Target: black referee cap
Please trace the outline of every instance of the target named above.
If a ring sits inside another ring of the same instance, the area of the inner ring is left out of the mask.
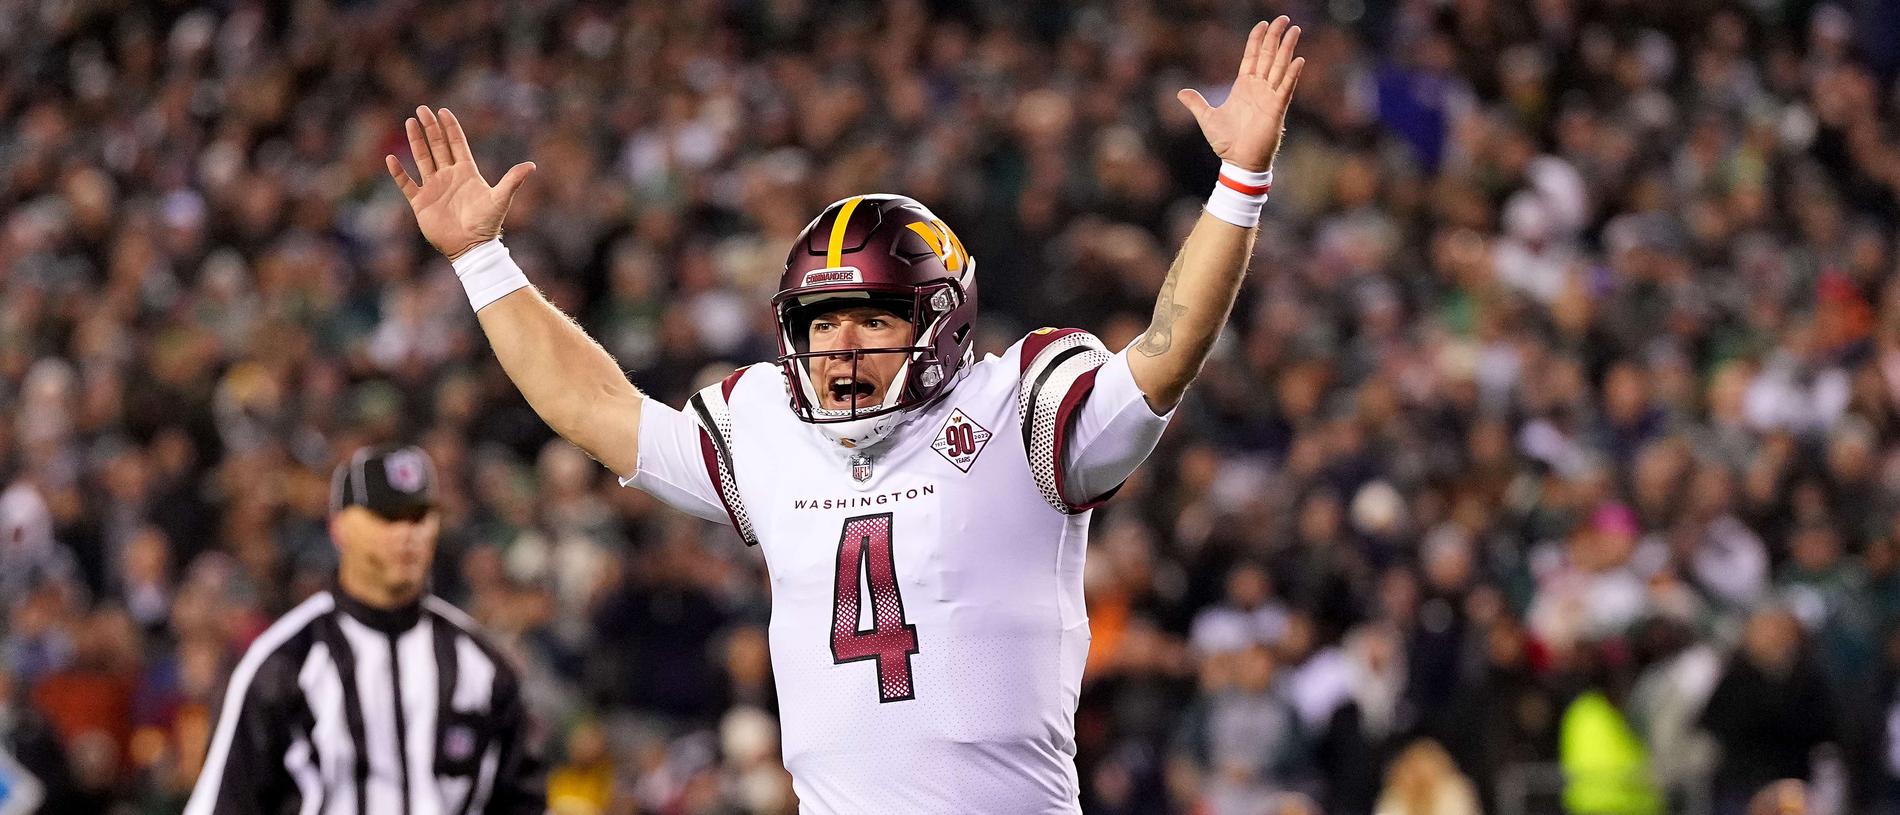
[[[436,476],[434,464],[427,453],[415,446],[398,447],[362,447],[336,468],[332,481],[331,506],[332,515],[351,505],[362,506],[387,519],[418,519],[436,506]]]

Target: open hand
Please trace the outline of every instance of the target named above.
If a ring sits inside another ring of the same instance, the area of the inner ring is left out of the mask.
[[[1251,30],[1236,80],[1226,100],[1218,107],[1211,106],[1200,93],[1190,88],[1179,91],[1177,97],[1193,115],[1215,153],[1224,160],[1253,171],[1269,170],[1280,143],[1287,110],[1306,60],[1292,56],[1302,30],[1283,15],[1270,23],[1260,22]]]
[[[490,186],[479,171],[462,128],[454,114],[444,107],[438,114],[425,106],[416,108],[416,117],[405,120],[405,128],[420,178],[420,184],[408,174],[394,155],[386,155],[386,167],[412,208],[424,237],[452,261],[475,246],[500,236],[502,223],[516,191],[536,167],[531,161],[518,164],[508,170],[496,185]]]

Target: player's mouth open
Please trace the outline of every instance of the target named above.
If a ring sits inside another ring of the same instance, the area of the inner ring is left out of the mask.
[[[825,395],[826,407],[837,410],[863,409],[874,405],[877,388],[873,383],[861,377],[837,376],[826,380]]]

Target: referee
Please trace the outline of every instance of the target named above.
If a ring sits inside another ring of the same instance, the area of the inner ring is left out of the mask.
[[[425,591],[439,530],[433,463],[420,448],[359,449],[333,476],[330,533],[340,553],[339,575],[333,586],[298,605],[257,638],[233,672],[204,767],[184,813],[320,813],[327,815],[457,815],[464,813],[542,813],[546,807],[540,762],[528,744],[518,675],[465,614]]]

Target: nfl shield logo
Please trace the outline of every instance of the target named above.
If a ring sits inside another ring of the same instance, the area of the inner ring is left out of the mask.
[[[475,737],[470,727],[458,725],[450,728],[444,734],[443,750],[446,757],[453,761],[465,761],[473,757],[475,746]]]
[[[852,455],[849,460],[852,480],[860,485],[869,481],[872,476],[872,463],[870,457],[861,453]]]
[[[384,461],[386,478],[391,487],[406,493],[415,493],[423,487],[426,464],[420,453],[411,449],[402,449],[389,454]]]

